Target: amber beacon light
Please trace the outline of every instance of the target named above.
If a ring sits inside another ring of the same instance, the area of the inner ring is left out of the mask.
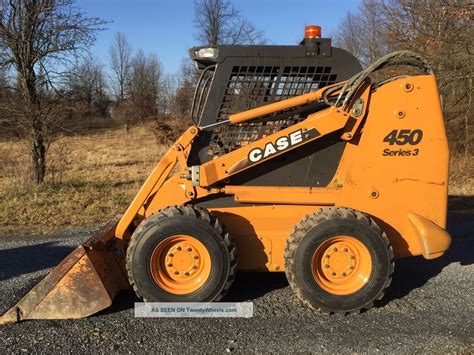
[[[306,39],[313,38],[321,38],[321,27],[316,25],[310,25],[305,27],[305,37]]]

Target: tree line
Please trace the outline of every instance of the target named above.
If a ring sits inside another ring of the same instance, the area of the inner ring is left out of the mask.
[[[157,119],[160,131],[172,131],[162,116],[174,116],[183,121],[188,117],[197,73],[189,60],[183,60],[179,76],[165,75],[162,65],[157,55],[139,50],[135,51],[123,33],[117,33],[110,48],[106,67],[88,51],[96,41],[98,33],[106,29],[107,22],[99,18],[90,17],[77,8],[74,0],[0,0],[0,128],[10,136],[27,141],[31,164],[31,180],[39,184],[44,182],[47,171],[47,154],[49,146],[59,133],[74,130],[74,123],[85,118],[95,119],[98,115],[111,116],[123,122],[127,130],[132,120],[142,121],[150,117]],[[229,43],[254,43],[263,37],[229,0],[194,0],[196,39],[203,44]]]

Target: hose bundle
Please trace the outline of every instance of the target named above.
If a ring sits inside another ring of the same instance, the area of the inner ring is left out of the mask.
[[[396,66],[407,65],[416,67],[427,74],[433,74],[433,70],[429,65],[426,59],[417,53],[410,51],[396,51],[382,57],[357,74],[352,77],[344,83],[330,88],[323,93],[323,99],[327,105],[346,107],[355,93],[370,75],[384,68]],[[383,84],[401,77],[402,76],[395,76],[373,84],[372,85],[373,88],[377,87]],[[339,90],[339,94],[336,100],[332,102],[328,99]]]

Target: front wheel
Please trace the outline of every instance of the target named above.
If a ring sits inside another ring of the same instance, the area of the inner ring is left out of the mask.
[[[322,208],[313,214],[306,216],[295,228],[288,240],[285,252],[286,274],[290,285],[300,299],[314,309],[320,309],[327,312],[341,312],[345,313],[370,308],[375,300],[383,297],[385,288],[389,286],[394,267],[393,251],[385,234],[372,219],[361,212],[346,208]]]
[[[146,219],[142,222],[132,236],[127,251],[127,269],[130,283],[138,296],[146,301],[159,302],[207,302],[216,301],[223,297],[231,285],[235,275],[236,267],[236,249],[229,233],[225,232],[222,225],[210,214],[205,209],[188,206],[172,206],[159,211]]]

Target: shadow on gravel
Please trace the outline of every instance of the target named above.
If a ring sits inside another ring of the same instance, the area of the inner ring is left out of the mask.
[[[48,243],[37,244],[8,249],[0,250],[0,281],[6,280],[26,274],[54,267],[75,248],[73,247],[61,246],[54,242],[46,242]]]
[[[134,308],[134,302],[142,302],[135,294],[132,290],[123,290],[118,293],[113,302],[111,306],[93,315],[92,317],[98,317],[102,315],[112,314],[128,310]]]
[[[286,287],[288,283],[284,272],[274,272],[270,273],[266,272],[238,272],[236,278],[230,290],[223,300],[225,302],[240,302],[249,301],[260,297],[274,290]]]
[[[449,210],[447,224],[447,229],[452,238],[452,243],[450,249],[440,258],[431,260],[427,260],[422,257],[415,257],[404,259],[397,261],[394,275],[391,286],[387,291],[387,296],[377,306],[384,306],[392,300],[402,298],[409,294],[414,289],[421,287],[431,279],[437,275],[447,266],[452,263],[458,263],[463,266],[474,264],[474,255],[472,251],[474,250],[474,196],[450,196],[449,203]]]
[[[238,272],[236,278],[236,279],[228,293],[221,302],[239,302],[250,301],[263,296],[269,292],[288,286],[285,274],[282,272],[273,273],[255,272]],[[134,308],[134,302],[141,302],[132,291],[121,291],[115,299],[112,306],[103,310],[95,315],[94,316],[106,315],[128,310]]]

